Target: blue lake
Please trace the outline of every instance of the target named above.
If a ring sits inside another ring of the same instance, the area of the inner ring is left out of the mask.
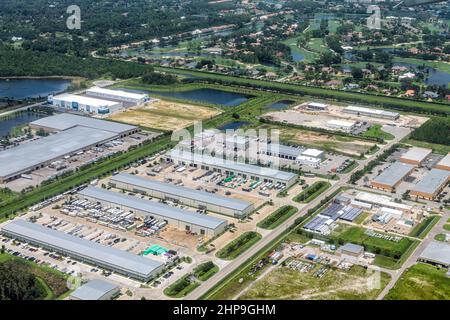
[[[46,117],[46,115],[27,111],[20,112],[16,112],[0,118],[0,137],[8,136],[13,128],[19,126],[25,125],[33,121]]]
[[[208,103],[221,105],[231,107],[237,106],[249,100],[252,97],[250,96],[238,93],[229,92],[213,89],[206,88],[189,90],[185,91],[164,91],[142,90],[136,90],[124,88],[120,88],[122,90],[141,93],[154,94],[165,97],[169,97],[188,100]]]
[[[221,126],[221,127],[217,128],[222,131],[233,129],[232,130],[240,129],[239,128],[241,127],[249,124],[249,122],[243,121],[234,121],[236,122],[231,122]]]
[[[264,107],[267,109],[281,110],[286,108],[295,102],[291,100],[284,100],[280,101],[270,104]]]
[[[291,55],[294,61],[296,62],[303,61],[305,56],[300,53],[293,50],[291,52]]]
[[[34,98],[45,97],[50,94],[54,94],[63,92],[70,86],[71,82],[70,80],[60,79],[9,79],[11,80],[0,79],[0,97],[4,97],[9,98],[14,100],[18,100],[30,98]]]
[[[425,67],[425,68],[421,70],[422,65],[418,64],[398,62],[393,63],[394,66],[403,66],[411,68],[415,70],[421,71],[424,70],[428,72],[425,76],[425,83],[429,85],[447,86],[450,82],[450,73],[440,71],[431,67]]]

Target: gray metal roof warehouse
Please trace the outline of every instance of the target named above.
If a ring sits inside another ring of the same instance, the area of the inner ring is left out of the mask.
[[[450,267],[450,245],[445,243],[440,242],[432,241],[427,246],[424,251],[420,254],[419,260],[430,263],[442,265],[446,267]]]
[[[70,299],[83,300],[102,300],[107,297],[116,294],[120,292],[120,288],[116,285],[99,279],[94,279],[83,285],[77,288],[75,291],[70,294]]]
[[[181,150],[173,149],[170,153],[170,159],[181,161],[188,163],[193,163],[202,164],[207,166],[211,166],[234,172],[242,172],[251,175],[258,176],[270,179],[273,179],[284,182],[285,184],[289,185],[295,182],[297,175],[289,172],[285,172],[271,168],[262,167],[255,165],[247,164],[210,156],[187,152],[182,152]]]
[[[450,171],[443,170],[439,169],[432,169],[426,174],[422,180],[421,180],[413,187],[412,191],[430,194],[433,194],[441,188],[445,182],[447,182],[450,176]]]
[[[110,181],[113,182],[119,182],[139,187],[158,191],[173,196],[186,198],[227,208],[243,212],[246,212],[252,209],[253,205],[249,202],[243,200],[230,198],[201,191],[158,181],[148,179],[125,173],[120,174],[112,177]]]
[[[144,212],[149,215],[153,214],[166,217],[175,220],[186,222],[191,224],[208,228],[213,230],[227,224],[226,220],[221,219],[206,215],[181,209],[153,201],[145,200],[134,196],[130,196],[115,192],[110,191],[90,186],[79,192],[80,195],[107,202],[112,203]]]
[[[414,169],[413,165],[397,162],[395,162],[387,168],[378,176],[373,180],[373,182],[390,186],[394,186],[400,181],[409,173]]]
[[[97,263],[103,267],[109,268],[116,272],[144,280],[148,280],[157,272],[159,272],[163,265],[162,263],[146,258],[124,251],[116,249],[106,246],[71,235],[45,227],[41,225],[21,220],[15,220],[2,228],[2,233],[11,237],[35,243],[44,247],[60,251],[70,256],[92,263]]]
[[[94,145],[108,141],[114,138],[116,134],[111,132],[85,127],[78,126],[62,132],[32,141],[4,151],[0,151],[0,180],[7,179],[37,168],[42,164],[51,162],[56,159]]]
[[[59,131],[63,131],[76,126],[81,126],[108,131],[115,133],[118,135],[131,131],[136,130],[138,127],[129,125],[116,122],[97,119],[89,117],[70,114],[66,113],[56,115],[39,119],[30,123],[31,126],[40,127],[51,129]]]

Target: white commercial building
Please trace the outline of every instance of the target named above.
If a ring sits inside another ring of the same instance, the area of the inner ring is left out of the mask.
[[[336,120],[330,120],[327,122],[327,126],[333,129],[342,130],[348,132],[352,131],[355,127],[356,126],[356,122],[352,121]]]
[[[395,120],[399,118],[400,114],[396,112],[392,112],[378,109],[374,109],[362,107],[353,106],[349,106],[343,109],[343,113],[353,114],[358,115],[381,118],[386,119]]]
[[[149,96],[146,94],[134,93],[121,90],[114,90],[97,87],[92,87],[86,91],[86,95],[94,97],[117,100],[126,102],[130,102],[136,104],[141,104],[149,100]]]
[[[80,111],[88,113],[99,114],[108,114],[112,112],[116,111],[122,108],[123,104],[120,102],[111,101],[93,98],[84,96],[69,94],[64,94],[60,95],[54,96],[49,96],[48,101],[50,103],[57,107],[76,111]]]

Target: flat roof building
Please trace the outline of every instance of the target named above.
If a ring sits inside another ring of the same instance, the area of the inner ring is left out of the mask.
[[[338,253],[339,255],[348,257],[353,258],[358,258],[362,256],[364,252],[364,248],[363,246],[351,243],[347,243],[340,247],[339,246]]]
[[[410,192],[410,196],[415,196],[426,199],[431,200],[437,197],[442,191],[448,183],[450,179],[450,171],[443,170],[439,169],[432,169],[426,174],[424,178],[415,185]]]
[[[81,126],[77,126],[67,130],[20,145],[0,152],[0,182],[2,183],[19,178],[21,174],[27,173],[42,168],[56,160],[65,156],[100,145],[117,137],[116,133]]]
[[[136,104],[141,104],[149,100],[149,96],[146,94],[135,93],[121,90],[114,90],[103,88],[97,87],[93,87],[85,91],[86,95],[94,97],[117,100],[126,102],[130,102]]]
[[[197,190],[145,178],[124,173],[111,177],[109,184],[113,187],[138,193],[146,194],[156,198],[179,202],[185,205],[201,209],[204,209],[215,212],[238,218],[242,218],[251,213],[254,209],[253,204],[247,201],[227,197],[209,193],[204,191]]]
[[[328,106],[327,104],[315,102],[310,102],[306,104],[307,108],[311,110],[315,110],[322,111],[327,110]]]
[[[450,245],[442,242],[431,241],[428,245],[418,258],[419,261],[435,265],[441,266],[445,268],[450,268]]]
[[[445,170],[450,171],[450,153],[448,153],[436,166],[437,169]]]
[[[120,287],[109,282],[97,279],[89,281],[88,283],[82,285],[70,294],[69,298],[72,300],[110,300],[117,296],[120,292]]]
[[[372,187],[383,190],[392,191],[414,170],[414,165],[409,164],[405,163],[395,162],[384,170],[384,171],[371,182]]]
[[[22,220],[16,220],[2,227],[1,232],[6,236],[51,250],[71,257],[78,260],[133,278],[146,282],[161,272],[164,266],[162,263],[125,251],[120,250],[55,230],[33,223]]]
[[[396,112],[387,111],[378,109],[374,109],[362,107],[352,106],[348,106],[343,109],[343,113],[345,113],[359,115],[371,117],[381,118],[386,119],[395,120],[399,118],[400,114]]]
[[[78,197],[88,200],[100,203],[105,206],[116,207],[121,209],[130,211],[143,217],[152,217],[162,221],[165,220],[170,225],[180,230],[192,232],[210,237],[220,234],[225,228],[227,224],[226,220],[182,209],[157,202],[143,199],[133,196],[126,195],[118,192],[114,192],[95,187],[90,186],[78,193]]]
[[[365,192],[358,192],[355,198],[356,202],[367,203],[373,205],[395,209],[401,210],[407,212],[412,210],[412,206],[403,203],[399,203],[392,200],[392,198],[388,196]],[[355,202],[351,204],[356,206]]]
[[[355,128],[356,124],[357,123],[353,121],[335,120],[330,120],[327,122],[327,126],[334,129],[342,130],[348,132],[349,132]]]
[[[432,149],[415,147],[413,147],[410,149],[404,154],[400,157],[400,162],[411,164],[418,166],[420,166],[427,157],[432,153]]]
[[[29,124],[30,128],[37,130],[42,130],[55,133],[46,137],[41,138],[0,152],[0,183],[4,183],[18,178],[23,174],[45,167],[60,158],[101,145],[109,141],[135,133],[139,131],[138,127],[128,125],[115,122],[68,114],[58,114],[60,115],[51,116],[34,121]]]
[[[205,170],[213,170],[228,175],[236,175],[255,180],[261,180],[265,182],[281,183],[288,187],[294,184],[297,179],[297,175],[289,172],[280,171],[280,170],[242,163],[206,155],[187,152],[182,152],[181,150],[173,149],[169,154],[167,160],[170,161],[186,165],[190,165],[194,167],[200,167]]]
[[[75,115],[66,113],[55,115],[39,119],[30,123],[30,127],[35,130],[42,129],[51,132],[57,132],[66,130],[76,126],[80,126],[112,132],[120,136],[127,135],[139,131],[138,127],[126,124],[110,121],[92,118],[91,117]]]
[[[81,111],[86,113],[101,114],[108,114],[114,111],[120,110],[123,106],[122,102],[112,101],[106,100],[83,96],[71,94],[62,94],[55,96],[49,96],[48,102],[57,107],[77,111]]]

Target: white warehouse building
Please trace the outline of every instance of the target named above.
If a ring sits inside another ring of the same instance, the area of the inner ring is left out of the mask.
[[[342,130],[348,132],[352,131],[355,127],[356,126],[356,122],[352,121],[336,120],[331,120],[327,122],[327,126],[333,129]]]
[[[125,173],[120,174],[112,177],[108,183],[112,187],[137,193],[149,195],[149,196],[171,201],[200,209],[204,209],[226,215],[238,218],[242,218],[251,213],[254,209],[253,204],[247,201],[227,197],[185,187],[148,179]]]
[[[113,90],[104,88],[96,87],[92,87],[86,91],[86,95],[93,97],[99,98],[110,99],[137,104],[141,104],[149,100],[149,96],[147,94],[143,94],[131,92],[120,90]]]
[[[111,101],[93,98],[84,96],[69,94],[63,94],[61,95],[53,96],[49,96],[48,101],[50,103],[57,107],[77,111],[88,113],[99,114],[108,114],[112,112],[116,111],[122,108],[123,104],[120,102]]]

